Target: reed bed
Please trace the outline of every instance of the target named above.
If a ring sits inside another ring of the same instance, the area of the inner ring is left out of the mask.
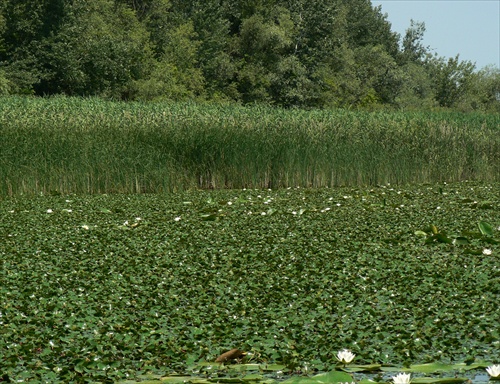
[[[201,188],[246,188],[317,187],[415,183],[469,180],[500,181],[500,116],[496,114],[466,114],[447,112],[372,112],[337,110],[284,110],[261,106],[216,105],[189,103],[129,103],[65,97],[43,98],[8,97],[0,99],[0,195],[63,193],[152,193]]]

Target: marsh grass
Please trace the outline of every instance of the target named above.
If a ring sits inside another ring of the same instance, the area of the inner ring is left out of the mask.
[[[294,186],[321,187],[325,186],[395,184],[465,180],[497,181],[500,177],[500,117],[496,115],[439,112],[434,113],[282,110],[259,106],[211,105],[188,103],[128,103],[61,97],[47,99],[10,97],[0,100],[0,194],[7,195],[45,193],[109,193],[163,192],[199,188],[235,188],[248,187],[271,188]]]

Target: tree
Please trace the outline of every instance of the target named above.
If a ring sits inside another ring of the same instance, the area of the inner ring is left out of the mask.
[[[294,32],[294,25],[287,10],[283,8],[277,8],[265,16],[261,14],[254,14],[243,21],[237,41],[237,49],[236,53],[241,61],[241,66],[238,72],[238,89],[244,102],[250,102],[261,101],[270,102],[272,98],[270,94],[270,88],[275,77],[280,75],[275,75],[279,65],[291,52]]]
[[[316,88],[311,80],[308,76],[308,72],[305,66],[299,61],[298,57],[294,55],[290,55],[282,58],[276,65],[276,67],[270,77],[270,94],[274,102],[280,106],[289,107],[299,107],[314,106],[317,102]]]
[[[405,108],[430,108],[434,105],[465,110],[498,110],[499,74],[491,69],[476,72],[473,63],[460,61],[458,57],[446,59],[431,55],[422,42],[426,24],[412,20],[402,40],[394,31],[379,7],[373,7],[370,0],[95,0],[0,0],[0,93],[91,95],[127,99],[186,99],[197,98],[234,101],[248,103],[261,102],[288,107],[369,107],[387,105]]]
[[[21,1],[3,0],[0,4],[0,9],[2,13],[2,39],[2,49],[0,53],[0,62],[4,63],[4,71],[14,93],[32,93],[34,85],[50,75],[43,63],[42,57],[46,49],[44,40],[60,27],[66,8],[66,3],[62,0],[31,0]]]
[[[461,98],[457,105],[458,109],[465,111],[481,110],[482,111],[500,113],[500,69],[493,65],[484,68],[477,72],[474,72],[471,76],[470,84],[465,94]]]
[[[351,47],[364,46],[383,46],[385,51],[395,59],[399,52],[399,48],[398,44],[399,38],[398,34],[391,30],[391,25],[387,20],[387,16],[381,13],[381,6],[373,7],[370,0],[340,0],[344,5],[348,7],[347,22],[348,28],[349,44]]]
[[[429,47],[425,47],[422,43],[424,34],[426,30],[425,23],[423,22],[417,22],[411,19],[410,26],[407,30],[402,42],[403,52],[402,50],[403,63],[413,62],[416,63],[423,63],[424,59],[429,55]]]
[[[203,93],[204,85],[203,75],[201,69],[197,67],[197,52],[200,42],[196,40],[196,35],[193,29],[193,24],[189,22],[174,29],[171,29],[168,34],[168,41],[163,48],[164,51],[162,55],[156,62],[149,76],[135,82],[134,89],[134,97],[147,100],[154,99],[167,99],[180,100],[192,98],[199,96]]]
[[[356,48],[355,52],[356,70],[356,75],[361,84],[359,92],[360,96],[359,104],[362,106],[368,106],[371,104],[393,104],[397,91],[397,65],[395,59],[386,51],[382,45],[376,46],[366,46]]]
[[[474,79],[473,74],[476,66],[470,61],[460,61],[459,54],[453,58],[446,59],[442,57],[434,58],[428,61],[427,66],[430,76],[433,78],[435,98],[439,106],[448,108],[452,108],[457,106],[461,100],[469,91]]]
[[[409,62],[398,68],[400,82],[395,99],[395,105],[400,108],[413,110],[422,109],[429,109],[435,106],[436,102],[434,98],[434,92],[432,79],[424,66],[414,62]]]
[[[133,81],[142,77],[151,66],[152,56],[148,41],[149,36],[143,25],[139,23],[133,10],[122,4],[116,3],[112,0],[79,1],[75,0],[66,15],[59,31],[44,42],[47,47],[42,57],[45,65],[51,75],[35,87],[38,93],[62,93],[78,95],[97,95],[116,98],[127,98]]]

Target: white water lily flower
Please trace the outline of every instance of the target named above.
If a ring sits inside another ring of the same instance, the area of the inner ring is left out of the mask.
[[[492,254],[492,250],[490,249],[486,249],[488,248],[484,249],[483,249],[482,253],[485,255],[490,255]]]
[[[349,364],[354,358],[356,356],[352,352],[346,349],[343,350],[338,352],[337,357],[337,359],[341,362],[345,364]]]
[[[500,378],[500,365],[493,365],[487,368],[486,369],[486,370],[491,377]]]
[[[401,373],[392,378],[394,384],[409,384],[411,381],[411,374],[407,374]]]

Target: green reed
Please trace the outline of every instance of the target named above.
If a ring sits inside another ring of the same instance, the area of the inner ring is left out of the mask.
[[[446,112],[427,113],[283,110],[260,106],[249,107],[187,103],[127,103],[88,99],[57,97],[48,99],[9,97],[0,99],[0,195],[43,193],[124,193],[161,192],[197,188],[274,188],[294,186],[315,187],[346,185],[362,185],[469,180],[499,181],[500,177],[500,115],[450,113]]]

